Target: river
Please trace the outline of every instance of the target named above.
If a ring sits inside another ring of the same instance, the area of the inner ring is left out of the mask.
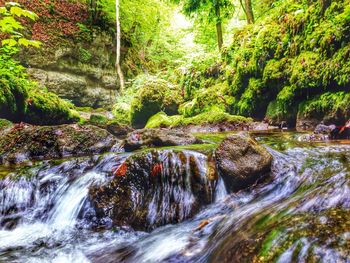
[[[109,181],[111,167],[117,162],[121,163],[128,155],[113,153],[97,156],[38,162],[30,166],[0,167],[0,262],[183,262],[350,262],[350,145],[343,142],[321,143],[312,143],[298,142],[298,133],[254,133],[255,138],[268,149],[274,158],[271,179],[250,189],[236,193],[228,194],[221,178],[215,188],[215,199],[212,204],[206,206],[193,217],[177,224],[170,224],[159,227],[150,232],[136,231],[129,227],[98,228],[94,224],[94,212],[90,205],[88,193],[90,187],[102,185]],[[201,151],[201,146],[197,146],[192,149],[184,149],[185,154],[193,156],[204,170],[205,151]],[[200,136],[207,141],[206,149],[220,141],[222,134],[207,134]],[[183,194],[184,202],[191,202],[191,193]]]

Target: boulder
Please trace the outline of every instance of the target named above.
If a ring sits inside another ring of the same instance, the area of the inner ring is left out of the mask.
[[[108,124],[106,128],[107,130],[108,131],[115,136],[120,137],[124,137],[128,134],[132,132],[133,130],[130,126],[126,125],[122,125],[117,123],[112,122]]]
[[[167,129],[143,129],[141,130],[136,130],[128,134],[124,142],[124,147],[126,151],[131,151],[139,149],[143,147],[153,147],[174,146],[180,146],[184,145],[199,144],[203,142],[191,134],[179,131]]]
[[[234,135],[230,135],[220,144],[215,153],[218,168],[225,183],[228,191],[238,191],[246,188],[252,185],[260,179],[261,179],[271,171],[272,156],[265,148],[261,146],[254,140],[244,133]]]
[[[158,112],[163,111],[169,115],[176,115],[178,112],[178,108],[182,101],[182,97],[180,96],[180,92],[178,87],[171,84],[170,83],[160,79],[151,80],[153,79],[147,81],[141,86],[137,92],[136,96],[132,99],[130,109],[130,118],[132,126],[136,128],[144,128],[149,118]]]
[[[314,134],[321,134],[330,135],[331,133],[336,127],[335,125],[326,125],[322,123],[319,124],[315,127]]]
[[[102,153],[110,150],[117,142],[116,138],[107,131],[97,127],[88,125],[84,126],[74,125],[46,126],[33,126],[22,124],[16,125],[4,135],[0,137],[0,163],[10,164],[24,162],[31,160],[44,159],[59,158],[71,156],[79,156]]]
[[[131,227],[136,230],[151,230],[158,226],[170,223],[178,223],[193,216],[204,206],[213,202],[218,177],[214,175],[208,160],[205,155],[189,151],[181,151],[177,152],[169,150],[164,150],[160,151],[152,150],[153,151],[139,153],[131,155],[122,163],[112,169],[113,179],[106,184],[101,186],[91,188],[89,192],[89,199],[96,212],[97,224],[102,227],[119,226],[126,226]],[[108,225],[104,224],[108,221]]]

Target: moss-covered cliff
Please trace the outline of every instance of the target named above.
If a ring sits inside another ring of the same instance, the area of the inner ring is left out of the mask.
[[[228,112],[245,116],[250,116],[260,119],[266,118],[272,123],[277,123],[283,120],[288,121],[291,126],[296,124],[297,115],[299,125],[302,125],[302,119],[312,115],[318,122],[322,120],[341,123],[349,116],[350,106],[344,104],[339,111],[330,106],[324,107],[314,106],[324,104],[325,98],[333,98],[328,102],[343,100],[350,90],[350,4],[349,0],[323,1],[303,1],[290,0],[286,1],[274,1],[273,6],[253,25],[248,25],[233,32],[232,37],[232,44],[224,49],[220,60],[209,58],[198,61],[189,68],[182,79],[183,87],[187,101],[183,108],[186,114],[195,114],[206,111],[213,104],[222,105]]]

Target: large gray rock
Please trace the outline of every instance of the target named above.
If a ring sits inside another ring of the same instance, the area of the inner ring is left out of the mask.
[[[20,124],[14,127],[4,135],[0,137],[0,163],[6,164],[19,163],[33,160],[59,158],[71,156],[78,156],[102,153],[110,150],[117,142],[115,137],[105,130],[94,126],[87,125],[83,126],[75,125],[45,126],[33,126]]]
[[[136,150],[140,148],[147,147],[153,147],[174,146],[180,146],[184,145],[199,144],[203,142],[197,138],[190,133],[186,133],[179,131],[167,129],[143,129],[141,130],[136,130],[128,134],[124,142],[124,147],[126,151],[131,151]]]
[[[240,134],[228,136],[219,146],[216,151],[215,154],[218,167],[224,181],[229,191],[237,191],[249,187],[269,173],[271,169],[272,157],[270,153],[263,147],[259,145],[256,141],[252,139],[246,134],[240,133]]]
[[[45,86],[49,91],[53,91],[61,97],[70,100],[77,106],[87,106],[95,108],[101,107],[110,108],[113,104],[119,88],[118,79],[114,65],[113,44],[112,37],[108,34],[99,32],[95,34],[91,42],[78,43],[65,47],[55,47],[55,49],[48,47],[39,50],[27,49],[23,50],[19,55],[19,59],[28,67],[28,72],[31,78],[38,82],[41,86]]]

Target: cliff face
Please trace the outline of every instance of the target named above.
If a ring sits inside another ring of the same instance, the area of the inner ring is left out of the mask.
[[[46,87],[49,91],[53,91],[61,97],[70,100],[77,106],[87,106],[95,108],[102,107],[110,107],[117,96],[118,88],[118,83],[117,74],[115,73],[113,51],[114,50],[112,37],[102,32],[94,34],[92,41],[87,43],[77,43],[69,45],[35,51],[23,51],[20,56],[20,60],[28,69],[28,74],[43,87]]]
[[[23,21],[29,37],[42,43],[42,47],[38,50],[28,49],[23,49],[18,58],[27,69],[30,77],[42,86],[64,98],[70,100],[77,106],[104,107],[110,107],[117,95],[118,81],[114,66],[115,54],[113,32],[104,31],[99,25],[94,25],[91,21],[89,7],[80,1],[58,0],[18,0],[17,2],[24,8],[34,12],[39,16],[35,22]],[[0,7],[8,1],[0,0]]]

